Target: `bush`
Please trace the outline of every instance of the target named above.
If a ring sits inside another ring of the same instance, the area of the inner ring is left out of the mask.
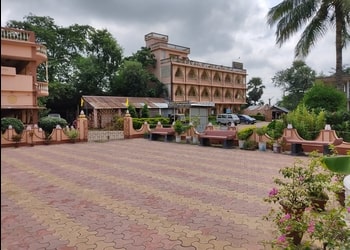
[[[68,124],[66,120],[62,118],[52,117],[44,117],[39,120],[38,125],[41,129],[42,128],[46,135],[50,135],[55,127],[58,125],[62,128],[66,127]]]
[[[295,110],[287,114],[287,119],[288,123],[292,124],[293,126],[301,137],[306,140],[314,140],[319,134],[321,129],[322,130],[325,126],[326,119],[325,116],[325,112],[322,111],[317,114],[316,112],[312,111],[308,111],[305,105],[301,104],[300,103]]]
[[[10,124],[14,130],[15,128],[15,130],[17,134],[21,134],[22,133],[24,129],[24,125],[22,121],[16,118],[10,117],[3,117],[5,118],[1,118],[1,130],[3,134],[8,128]]]
[[[266,133],[274,140],[276,140],[280,138],[283,134],[283,133],[285,126],[283,121],[281,120],[274,120],[267,125],[267,129]]]
[[[239,130],[238,129],[237,136],[240,141],[241,140],[246,140],[253,134],[254,128],[252,127],[246,127],[244,128],[243,128]]]

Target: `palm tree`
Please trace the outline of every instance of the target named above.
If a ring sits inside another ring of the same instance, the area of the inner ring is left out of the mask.
[[[306,57],[309,53],[312,46],[316,43],[318,39],[324,35],[329,27],[335,27],[336,39],[335,38],[336,52],[336,71],[335,75],[337,83],[337,87],[342,90],[342,51],[350,40],[350,0],[344,0],[283,0],[281,3],[271,8],[268,13],[267,17],[269,26],[273,26],[277,22],[276,39],[276,43],[280,46],[285,42],[304,25],[306,26],[295,48],[295,57]]]
[[[247,87],[248,93],[248,100],[249,104],[256,104],[260,99],[263,94],[263,89],[265,88],[260,77],[253,77],[248,83]]]

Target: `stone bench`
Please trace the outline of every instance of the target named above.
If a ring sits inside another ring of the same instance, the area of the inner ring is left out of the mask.
[[[157,127],[150,131],[150,140],[158,140],[162,137],[163,137],[165,142],[168,142],[174,140],[175,136],[175,132],[173,128],[171,128]]]
[[[235,130],[205,130],[204,132],[199,134],[198,138],[201,146],[211,146],[211,144],[216,143],[221,143],[224,149],[225,148],[232,148],[234,145],[234,141],[237,140],[237,131]]]
[[[342,138],[338,138],[334,130],[321,130],[319,135],[318,136],[315,140],[306,140],[301,137],[298,133],[296,129],[292,129],[286,128],[284,131],[283,138],[283,142],[291,144],[291,154],[294,155],[300,155],[304,153],[303,145],[304,146],[309,146],[322,147],[323,153],[324,155],[331,153],[329,147],[331,145],[337,146],[343,143],[343,139]]]

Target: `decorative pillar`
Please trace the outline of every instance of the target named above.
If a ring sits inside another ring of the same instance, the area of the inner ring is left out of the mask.
[[[125,115],[124,118],[124,139],[130,139],[131,137],[131,130],[133,127],[132,118],[128,110],[127,110]]]
[[[83,110],[81,110],[80,114],[77,120],[77,129],[79,133],[79,140],[83,141],[87,141],[88,137],[88,122]]]

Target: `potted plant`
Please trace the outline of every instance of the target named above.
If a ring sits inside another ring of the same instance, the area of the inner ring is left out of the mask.
[[[309,172],[309,170],[303,166],[303,162],[300,160],[296,160],[293,165],[282,168],[279,172],[282,176],[282,178],[278,177],[273,179],[277,187],[273,187],[269,193],[268,197],[264,198],[264,201],[270,203],[279,203],[279,208],[277,209],[273,207],[264,219],[273,222],[277,228],[277,238],[269,243],[274,244],[286,244],[289,246],[299,245],[301,241],[302,237],[308,226],[308,217],[304,214],[306,208],[310,205],[311,201],[304,178]]]
[[[306,176],[305,174],[304,181],[306,182],[308,191],[311,201],[313,209],[317,211],[324,211],[326,203],[329,199],[327,192],[328,189],[330,191],[332,174],[329,170],[325,168],[322,161],[323,157],[318,156],[317,152],[312,152],[310,155],[311,159],[308,165],[308,172]]]
[[[283,121],[279,120],[274,120],[267,125],[267,129],[266,134],[268,134],[272,139],[273,152],[278,153],[282,152],[281,151],[281,147],[280,140],[283,134],[284,126],[284,125]]]
[[[176,120],[173,125],[175,133],[176,133],[176,142],[180,142],[181,140],[181,135],[184,131],[184,127],[183,123],[179,120]]]
[[[257,127],[255,130],[256,133],[259,137],[258,146],[260,151],[266,151],[266,141],[264,141],[262,140],[262,136],[264,136],[266,134],[267,128],[266,126],[261,126],[263,127]]]
[[[244,144],[247,139],[248,141],[248,139],[253,133],[253,127],[246,127],[244,128],[243,128],[239,130],[238,130],[237,135],[240,150],[244,148]]]

